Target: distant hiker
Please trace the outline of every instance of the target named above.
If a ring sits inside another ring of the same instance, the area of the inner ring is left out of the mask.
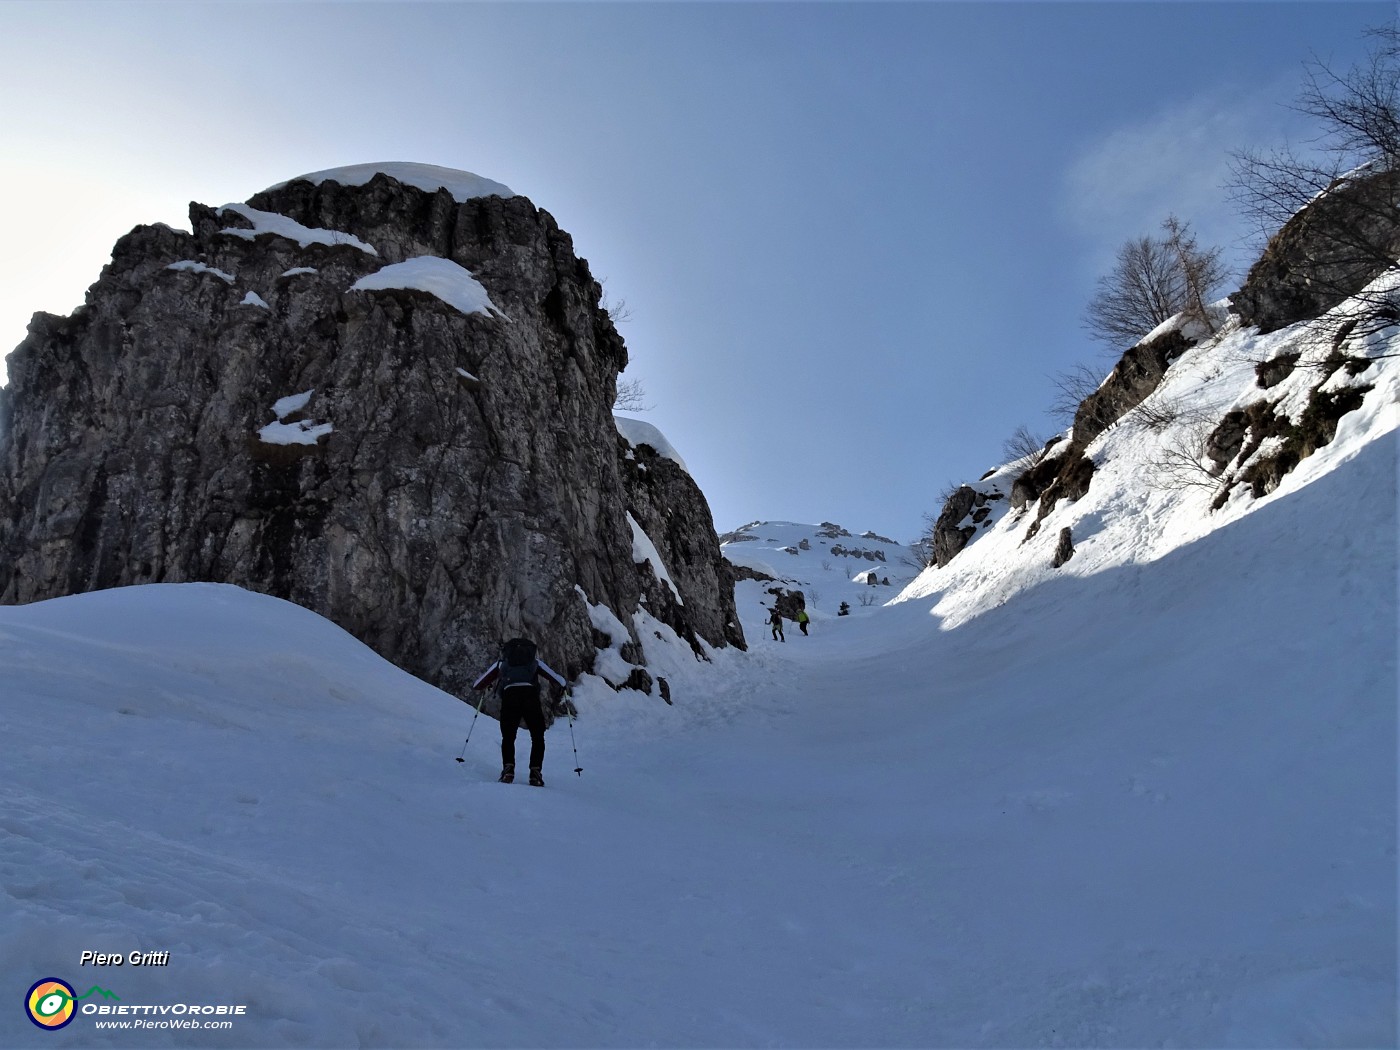
[[[786,641],[783,629],[783,619],[780,611],[776,604],[771,611],[768,622],[772,625],[772,636],[774,640]]]
[[[808,625],[810,620],[805,608],[799,611],[796,618],[801,632],[804,636],[808,636]]]
[[[500,722],[502,737],[502,771],[498,780],[504,783],[514,782],[515,742],[519,725],[523,719],[531,737],[529,784],[543,787],[542,765],[545,749],[545,721],[541,703],[540,676],[554,682],[561,690],[567,687],[565,679],[538,658],[535,643],[526,638],[516,638],[503,644],[501,656],[473,684],[473,690],[482,690],[495,684],[500,701]]]

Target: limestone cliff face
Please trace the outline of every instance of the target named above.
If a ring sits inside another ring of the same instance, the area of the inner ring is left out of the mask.
[[[322,613],[402,667],[460,694],[505,637],[524,632],[539,639],[546,660],[573,676],[592,668],[596,642],[582,593],[628,623],[651,588],[649,567],[636,565],[629,502],[635,465],[622,459],[610,409],[627,350],[599,302],[600,288],[552,217],[521,196],[477,196],[410,184],[417,166],[399,166],[353,186],[328,177],[292,181],[222,210],[191,204],[192,233],[141,226],[121,240],[84,306],[67,318],[36,314],[27,339],[9,358],[10,386],[0,393],[0,601],[15,603],[140,582],[222,581],[279,596]],[[660,504],[637,505],[652,534],[673,535],[686,564],[721,560],[704,498],[687,476]],[[685,616],[652,613],[713,645],[743,644],[733,619],[732,584],[671,566]],[[633,637],[632,654],[644,662],[647,639]]]

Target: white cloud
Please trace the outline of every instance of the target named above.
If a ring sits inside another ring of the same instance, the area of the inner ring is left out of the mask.
[[[1092,242],[1092,263],[1099,270],[1125,239],[1155,232],[1169,213],[1191,223],[1202,243],[1220,245],[1233,255],[1243,249],[1253,229],[1230,200],[1227,188],[1232,153],[1243,148],[1280,146],[1291,131],[1297,138],[1299,117],[1286,107],[1296,85],[1277,84],[1243,93],[1223,90],[1201,95],[1159,112],[1145,123],[1116,128],[1086,146],[1064,175],[1064,213],[1069,224]]]

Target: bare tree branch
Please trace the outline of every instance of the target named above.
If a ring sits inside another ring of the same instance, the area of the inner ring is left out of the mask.
[[[1219,248],[1200,249],[1187,224],[1171,215],[1163,222],[1166,238],[1140,237],[1125,242],[1118,250],[1113,268],[1098,280],[1097,291],[1086,310],[1084,327],[1092,337],[1118,350],[1127,348],[1168,319],[1185,311],[1214,331],[1205,305],[1227,278]]]
[[[1046,454],[1046,440],[1032,433],[1026,426],[1021,425],[1002,444],[1002,454],[1004,461],[1009,462],[1031,457],[1031,466],[1038,464]]]
[[[1072,425],[1081,403],[1100,388],[1105,377],[1087,365],[1081,363],[1051,376],[1055,391],[1050,407],[1050,413],[1055,420],[1066,426]]]
[[[1366,60],[1342,74],[1315,57],[1306,66],[1306,76],[1292,108],[1315,121],[1319,135],[1305,156],[1286,146],[1268,153],[1249,151],[1235,154],[1229,186],[1232,198],[1270,241],[1244,289],[1248,293],[1257,273],[1267,273],[1314,316],[1344,299],[1359,294],[1375,277],[1395,268],[1400,248],[1400,33],[1391,25],[1370,32],[1377,42]],[[1378,312],[1391,308],[1380,294],[1372,305]],[[1298,217],[1306,207],[1308,219]]]
[[[618,382],[613,407],[613,411],[640,412],[650,411],[654,406],[646,403],[646,393],[642,381],[638,379],[631,379]]]

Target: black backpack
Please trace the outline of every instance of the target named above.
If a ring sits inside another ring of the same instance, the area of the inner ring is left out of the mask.
[[[497,688],[498,693],[502,694],[509,689],[523,687],[537,688],[536,676],[538,669],[536,654],[537,650],[534,642],[524,638],[516,638],[504,643],[500,660]]]

